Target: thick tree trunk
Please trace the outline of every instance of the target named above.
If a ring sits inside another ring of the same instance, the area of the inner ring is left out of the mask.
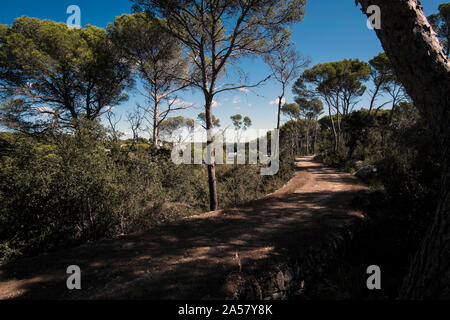
[[[440,196],[440,200],[432,222],[415,257],[410,267],[410,271],[404,281],[401,293],[401,298],[406,299],[450,299],[450,216],[450,187],[449,182],[450,173],[448,165],[450,158],[442,160],[447,163],[443,171]]]
[[[419,1],[415,0],[357,0],[356,2],[362,5],[362,9],[365,14],[369,5],[378,5],[381,10],[381,29],[376,30],[377,34],[381,41],[386,53],[390,59],[398,77],[405,87],[407,92],[428,122],[440,146],[442,157],[442,180],[440,197],[434,218],[406,276],[400,296],[403,299],[416,299],[449,298],[450,238],[450,208],[449,204],[450,174],[449,168],[450,150],[450,63],[435,34],[425,16]]]
[[[215,160],[213,163],[208,165],[208,180],[210,199],[210,210],[215,212],[218,208],[218,202],[217,187],[215,167]],[[212,128],[213,130],[212,107],[213,97],[209,95],[205,95],[205,108],[206,118],[207,140],[207,144],[208,146],[213,143]]]

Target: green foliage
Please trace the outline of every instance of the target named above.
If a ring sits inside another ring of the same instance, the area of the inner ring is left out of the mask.
[[[345,59],[341,61],[318,64],[309,69],[305,70],[293,86],[293,92],[296,96],[297,103],[303,104],[312,98],[321,99],[327,103],[331,124],[334,141],[334,151],[339,153],[341,146],[342,133],[345,132],[345,127],[341,125],[341,115],[344,116],[351,112],[356,103],[356,99],[362,96],[366,90],[366,86],[362,84],[369,79],[371,69],[368,63],[355,59],[349,60]],[[320,104],[315,100],[315,108],[321,111]],[[336,114],[336,119],[331,115]]]
[[[429,21],[441,42],[447,56],[450,54],[450,3],[441,3],[438,8],[439,13],[430,15],[428,18]]]
[[[317,119],[323,112],[323,102],[318,98],[316,98],[309,100],[305,98],[297,98],[296,101],[298,103],[299,107],[299,114],[302,118],[313,120],[311,119],[317,120]]]
[[[386,80],[388,80],[394,76],[391,63],[387,55],[384,52],[379,54],[370,60],[369,59],[369,63],[372,69],[370,74],[376,74],[378,78],[382,78]]]
[[[141,78],[148,82],[147,84],[159,90],[168,91],[173,84],[177,82],[176,78],[182,78],[186,76],[187,67],[187,59],[182,54],[182,48],[179,42],[168,33],[165,28],[165,22],[160,19],[153,19],[144,13],[136,13],[132,15],[127,14],[117,17],[114,23],[110,23],[107,28],[108,35],[116,46],[123,51],[125,56],[135,67]],[[155,77],[159,78],[155,81],[152,81]]]
[[[287,116],[292,120],[298,120],[300,117],[300,107],[298,104],[294,103],[288,103],[290,104],[285,104],[283,105],[281,110],[283,114]]]
[[[184,45],[188,56],[193,59],[192,69],[192,75],[189,79],[189,84],[202,92],[204,98],[205,114],[200,116],[204,123],[205,129],[210,130],[218,126],[213,117],[212,110],[214,99],[220,93],[241,89],[250,86],[254,87],[264,82],[267,78],[254,85],[244,84],[229,84],[225,79],[228,72],[228,67],[237,67],[236,61],[244,57],[272,53],[277,49],[288,45],[291,32],[290,27],[295,23],[303,20],[306,0],[259,0],[255,1],[199,0],[176,0],[172,1],[160,0],[134,0],[136,12],[145,12],[151,17],[164,18],[164,29]],[[208,177],[211,197],[210,206],[212,210],[216,210],[218,206],[215,171],[214,165],[210,165]]]
[[[344,117],[343,122],[348,130],[345,136],[345,147],[338,153],[334,153],[332,141],[328,140],[323,141],[319,158],[327,164],[353,171],[367,165],[376,165],[379,173],[368,182],[377,189],[383,192],[386,201],[390,201],[390,205],[398,209],[398,229],[407,225],[410,233],[417,237],[423,230],[428,214],[434,210],[433,205],[436,201],[439,188],[440,172],[438,148],[429,128],[411,103],[402,103],[395,111],[391,122],[390,111],[379,112],[376,117],[369,115],[367,110],[358,111]]]
[[[168,118],[160,123],[160,133],[162,137],[169,141],[170,138],[174,138],[178,131],[185,129],[191,131],[194,129],[195,125],[195,120],[181,116],[177,116],[179,117],[174,117]],[[179,133],[182,134],[182,132]]]
[[[86,242],[149,229],[154,226],[207,211],[209,199],[206,168],[199,165],[174,165],[171,159],[171,150],[166,147],[157,150],[143,139],[134,144],[108,139],[104,130],[96,121],[77,121],[74,125],[77,129],[71,134],[55,125],[48,133],[31,135],[19,133],[0,133],[0,203],[0,261],[5,262],[21,256],[28,256],[81,244]],[[293,175],[292,158],[283,157],[279,174],[273,177],[260,176],[260,166],[218,166],[218,182],[221,192],[222,207],[237,205],[272,192],[281,186]]]
[[[288,181],[294,176],[294,159],[286,154],[281,157],[279,173],[274,176],[264,176],[260,175],[261,165],[218,165],[217,167],[219,198],[222,208],[238,206],[271,193],[282,187]]]
[[[338,154],[334,150],[329,118],[325,117],[320,120],[322,133],[321,150],[318,160],[330,165],[349,171],[353,171],[367,165],[375,165],[378,173],[366,181],[373,191],[367,195],[356,198],[355,205],[366,213],[369,225],[356,234],[354,240],[348,243],[343,257],[333,265],[324,278],[316,279],[306,290],[305,299],[396,299],[411,258],[416,251],[436,208],[441,175],[439,148],[427,124],[411,103],[402,103],[394,111],[391,119],[391,111],[381,111],[376,115],[370,114],[366,109],[348,114],[341,120],[347,129],[344,139],[345,144]],[[375,260],[383,269],[384,289],[379,292],[369,292],[361,279],[361,274],[365,274],[366,269]]]
[[[186,166],[175,166],[170,160],[170,152],[165,154],[163,150],[156,153],[149,146],[141,147],[114,149],[109,146],[103,131],[97,124],[81,122],[78,126],[76,137],[55,131],[52,135],[41,135],[33,137],[19,134],[1,134],[2,140],[10,145],[9,151],[2,155],[0,161],[0,198],[2,205],[0,209],[0,241],[2,250],[0,254],[4,260],[22,254],[27,255],[74,245],[101,238],[146,229],[156,224],[163,223],[204,210],[205,204],[199,195],[204,187],[193,170]]]
[[[251,119],[247,116],[243,117],[242,115],[238,114],[230,117],[231,120],[236,130],[244,129],[245,130],[251,127],[252,123]]]
[[[337,95],[345,93],[360,96],[364,93],[366,88],[361,82],[368,79],[370,72],[370,68],[368,64],[357,59],[351,60],[345,59],[341,61],[325,63],[319,64],[310,69],[305,70],[297,82],[293,89],[295,94],[300,97],[307,97],[314,93],[308,89],[308,84],[312,84],[316,86],[315,90],[322,96]]]
[[[204,128],[207,128],[206,115],[206,113],[201,113],[199,114],[198,115],[198,119]],[[220,123],[220,119],[216,118],[213,114],[212,117],[213,128],[216,128],[221,126]]]
[[[315,98],[310,100],[303,98],[297,97],[296,103],[284,104],[281,110],[284,115],[288,116],[291,120],[281,127],[282,147],[289,151],[288,154],[292,155],[310,155],[311,153],[315,153],[318,139],[319,129],[319,124],[317,120],[319,116],[323,111],[323,104],[320,99]]]
[[[104,29],[91,26],[81,29],[70,29],[66,24],[26,17],[16,19],[8,30],[2,28],[1,37],[0,56],[9,62],[5,65],[1,64],[3,79],[9,80],[2,83],[9,89],[14,91],[16,96],[26,100],[30,107],[25,110],[29,116],[39,117],[42,113],[40,108],[44,105],[47,111],[68,125],[72,119],[81,119],[92,120],[97,119],[103,109],[110,105],[116,105],[128,98],[123,91],[132,85],[129,66],[123,59],[119,51],[115,50]]]
[[[309,155],[311,149],[314,149],[317,141],[318,128],[316,122],[304,119],[301,119],[296,121],[292,120],[285,123],[280,129],[280,146],[281,152],[292,159],[296,156],[300,156]]]
[[[124,57],[134,69],[136,75],[141,79],[146,91],[145,95],[149,104],[142,109],[146,112],[142,115],[153,126],[153,141],[156,146],[158,142],[161,124],[169,115],[173,111],[184,109],[187,106],[176,106],[176,93],[186,88],[188,84],[187,79],[189,78],[190,60],[184,53],[181,43],[166,30],[164,20],[150,17],[144,13],[136,13],[132,15],[126,14],[119,17],[107,27],[108,36],[119,51],[123,52]]]

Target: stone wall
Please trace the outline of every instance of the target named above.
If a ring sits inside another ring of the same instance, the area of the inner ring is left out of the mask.
[[[310,248],[307,252],[300,257],[294,255],[285,257],[276,261],[267,261],[266,269],[255,274],[253,272],[236,274],[228,279],[234,283],[232,294],[228,294],[227,299],[246,300],[286,300],[295,298],[301,296],[305,288],[312,280],[320,277],[337,259],[343,255],[347,243],[353,239],[355,234],[367,226],[367,222],[362,221],[347,227],[337,234]]]

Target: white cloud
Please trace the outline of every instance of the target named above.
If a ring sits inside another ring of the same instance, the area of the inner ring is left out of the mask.
[[[239,92],[248,93],[249,91],[249,89],[247,88],[239,88],[238,90]]]
[[[213,100],[212,105],[213,108],[221,106],[221,103],[220,103],[215,100]]]
[[[277,100],[273,100],[269,102],[270,105],[279,104],[279,98],[275,99]],[[282,104],[286,103],[286,99],[284,97],[282,100]]]
[[[180,99],[178,98],[176,98],[174,102],[174,105],[177,106],[184,107],[188,107],[193,105],[194,104]]]
[[[233,101],[232,102],[233,104],[237,104],[241,102],[240,101],[239,97],[234,97]]]

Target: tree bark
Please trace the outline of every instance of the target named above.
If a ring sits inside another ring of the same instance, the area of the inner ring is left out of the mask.
[[[342,134],[341,125],[340,106],[339,95],[337,95],[336,102],[336,113],[337,121],[336,119],[337,125],[337,147],[336,151],[338,151],[340,149],[341,145],[341,138]]]
[[[369,109],[368,111],[368,115],[371,115],[371,113],[374,107],[377,95],[379,94],[381,86],[381,82],[377,84],[376,87],[374,94],[372,96]]]
[[[153,131],[152,135],[154,136],[152,138],[154,146],[157,150],[159,147],[159,126],[158,119],[156,118],[154,118]]]
[[[329,115],[332,127],[332,130],[334,138],[335,145],[334,148],[334,152],[337,152],[338,150],[338,140],[337,135],[336,128],[333,117],[331,109],[331,103],[327,100]]]
[[[439,144],[441,153],[442,173],[440,196],[435,215],[423,241],[411,264],[408,274],[405,278],[400,295],[400,299],[420,299],[449,298],[450,279],[450,216],[449,207],[450,173],[449,169],[450,129],[450,62],[426,18],[419,1],[415,0],[356,0],[361,6],[365,14],[369,5],[378,5],[381,10],[381,29],[376,32],[390,60],[398,77],[405,87],[406,91],[429,124]]]
[[[310,144],[310,119],[306,119],[307,123],[306,130],[306,156],[309,156],[310,154],[311,147]]]
[[[279,98],[278,109],[277,126],[278,131],[279,130],[281,125],[281,116],[282,102],[285,96],[285,84],[283,84],[283,90],[282,94]]]
[[[159,144],[159,102],[157,98],[155,98],[154,108],[153,113],[153,134],[152,141],[154,145],[154,146],[157,150],[159,147],[158,142]],[[157,93],[155,89],[155,97],[157,97]]]
[[[278,109],[277,124],[277,129],[280,129],[281,117],[281,107],[282,109],[281,102],[281,98],[280,101],[278,105]]]
[[[218,204],[217,185],[215,167],[215,157],[213,163],[207,166],[208,170],[208,180],[210,199],[210,211],[214,211],[218,210]],[[213,98],[211,95],[206,95],[205,98],[206,105],[205,106],[206,121],[207,137],[207,147],[213,143],[212,128],[213,130],[212,108]]]
[[[316,155],[317,153],[316,147],[317,141],[317,137],[319,126],[317,122],[317,119],[315,119],[314,125],[315,125],[314,133],[313,150],[313,154]]]

